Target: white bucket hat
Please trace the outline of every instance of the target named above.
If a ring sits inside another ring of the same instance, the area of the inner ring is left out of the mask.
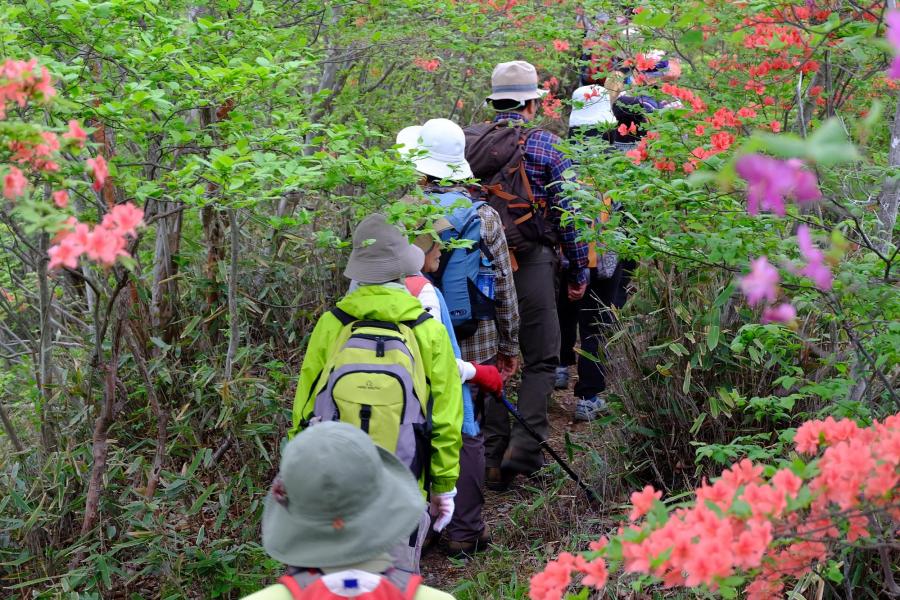
[[[573,108],[569,120],[569,127],[602,125],[607,124],[614,125],[617,121],[612,111],[609,93],[602,85],[587,85],[574,90],[572,97]]]
[[[397,134],[396,142],[400,147],[399,152],[404,155],[413,155],[411,159],[419,172],[441,179],[460,180],[471,178],[473,174],[469,164],[465,158],[465,134],[459,125],[449,119],[440,118],[427,121],[424,125],[406,127]]]
[[[538,76],[535,67],[526,61],[514,61],[498,64],[493,71],[491,79],[492,93],[487,100],[514,100],[522,102],[543,97],[549,91],[538,87]]]

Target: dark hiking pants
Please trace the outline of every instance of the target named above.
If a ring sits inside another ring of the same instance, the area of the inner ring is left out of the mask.
[[[469,542],[476,541],[484,529],[485,525],[482,514],[484,499],[483,491],[485,472],[484,440],[483,433],[473,437],[463,433],[462,437],[463,443],[459,454],[460,474],[456,484],[457,490],[454,515],[446,531],[449,540],[459,542]]]
[[[560,289],[558,311],[562,342],[559,360],[560,366],[569,366],[577,363],[578,379],[574,389],[574,395],[578,398],[590,398],[606,390],[606,375],[605,360],[601,346],[609,325],[613,323],[613,315],[609,307],[621,308],[627,299],[627,289],[635,263],[629,260],[619,262],[611,277],[600,279],[592,275],[590,284],[584,298],[575,302],[570,302],[564,289]],[[595,359],[575,352],[574,347],[580,335],[581,350]]]
[[[517,255],[518,269],[514,274],[520,320],[519,339],[523,363],[521,383],[518,389],[518,410],[527,423],[541,436],[546,439],[549,429],[547,410],[553,386],[560,345],[560,333],[556,307],[557,301],[557,273],[558,259],[553,248],[542,246],[529,253]],[[507,447],[513,448],[517,454],[533,457],[534,468],[539,468],[543,462],[539,444],[517,421],[513,421],[510,431],[510,416],[500,402],[486,402],[484,426],[487,467],[499,467]]]

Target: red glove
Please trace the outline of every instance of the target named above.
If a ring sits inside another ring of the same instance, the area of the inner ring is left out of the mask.
[[[489,365],[481,365],[476,363],[472,363],[476,371],[475,376],[469,381],[479,386],[484,391],[498,396],[502,394],[503,390],[503,381],[499,371],[495,366]]]

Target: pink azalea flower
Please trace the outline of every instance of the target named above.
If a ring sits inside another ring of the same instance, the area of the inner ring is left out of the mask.
[[[896,10],[892,10],[886,14],[885,20],[887,25],[886,38],[890,44],[894,47],[896,53],[900,53],[900,11]],[[900,79],[900,54],[893,59],[888,72],[888,76],[894,79]]]
[[[10,200],[13,200],[24,194],[28,182],[21,170],[16,167],[11,167],[4,179],[4,183],[3,196]]]
[[[714,584],[716,579],[727,577],[732,574],[732,559],[730,548],[723,547],[714,540],[701,539],[691,556],[685,563],[684,568],[687,574],[685,585],[689,587],[697,586],[702,583],[709,585]]]
[[[830,269],[824,262],[824,255],[819,249],[814,246],[812,242],[809,228],[805,225],[801,225],[798,229],[797,235],[798,245],[801,254],[806,261],[806,265],[800,270],[800,274],[810,278],[819,290],[826,291],[831,290],[833,285],[833,277]]]
[[[886,36],[887,41],[893,46],[895,50],[900,51],[900,11],[896,10],[891,10],[886,15],[885,20],[887,25]]]
[[[105,265],[113,265],[118,257],[128,255],[124,250],[125,242],[124,237],[119,233],[101,226],[95,228],[88,237],[87,243],[85,246],[85,252],[90,259]]]
[[[764,299],[774,303],[777,293],[777,287],[780,277],[777,269],[770,264],[764,255],[751,262],[751,273],[740,279],[740,286],[750,305],[754,306]]]
[[[750,154],[740,157],[736,163],[736,171],[747,183],[748,212],[754,216],[761,210],[771,211],[783,217],[785,213],[785,198],[789,196],[801,203],[814,201],[821,198],[815,175],[803,169],[803,163],[796,159],[784,161],[759,154]]]
[[[602,589],[606,585],[609,574],[606,563],[601,557],[589,562],[580,556],[576,556],[575,561],[575,568],[586,576],[582,579],[582,585],[598,589]]]
[[[563,52],[569,50],[570,46],[568,42],[564,40],[556,39],[552,42],[556,51]]]
[[[87,134],[81,127],[77,120],[72,119],[68,123],[68,131],[61,136],[65,139],[71,140],[81,147],[83,147],[87,138]]]
[[[59,208],[63,209],[67,207],[69,199],[69,193],[65,190],[57,190],[52,193],[52,198],[55,205]]]
[[[87,160],[86,164],[93,174],[94,182],[92,187],[95,191],[99,191],[103,186],[108,175],[108,166],[102,154],[98,156]]]
[[[775,323],[791,324],[796,319],[797,313],[795,308],[790,303],[783,303],[773,307],[767,307],[763,312],[761,320],[762,324]]]
[[[634,521],[648,513],[652,507],[654,500],[662,498],[662,492],[654,490],[653,486],[647,485],[639,492],[633,492],[630,497],[633,508],[629,516],[629,520]]]
[[[41,156],[45,156],[60,149],[60,144],[56,133],[45,131],[40,134],[45,143],[37,146],[35,148],[36,153]]]
[[[49,265],[50,270],[61,266],[72,269],[77,268],[79,256],[84,252],[84,248],[69,236],[63,239],[60,243],[50,247],[47,252],[50,258]]]
[[[143,210],[130,203],[127,203],[114,206],[111,210],[104,218],[102,222],[103,226],[122,235],[136,235],[136,228],[141,225],[144,214]]]
[[[81,223],[76,223],[74,229],[67,237],[83,248],[87,246],[91,238],[91,233],[88,225]]]
[[[771,482],[775,489],[784,494],[789,498],[795,498],[797,495],[802,485],[802,479],[793,473],[790,469],[785,468],[778,471],[772,478]]]
[[[808,421],[799,426],[793,440],[797,452],[802,454],[806,453],[811,454],[816,452],[821,441],[821,436],[823,432],[821,421]]]

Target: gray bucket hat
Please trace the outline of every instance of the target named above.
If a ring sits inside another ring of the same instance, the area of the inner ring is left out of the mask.
[[[341,422],[327,422],[309,427],[285,446],[278,475],[265,501],[262,523],[263,547],[271,557],[289,566],[323,568],[355,564],[372,559],[389,550],[414,531],[424,511],[425,503],[415,479],[407,467],[389,452],[376,446],[366,434],[356,427]]]
[[[387,222],[384,215],[377,213],[367,217],[357,227],[353,234],[353,248],[344,274],[347,278],[368,284],[380,284],[401,279],[419,273],[424,263],[424,254],[420,248],[410,244],[400,230]]]
[[[514,100],[522,102],[543,97],[549,90],[538,88],[538,76],[535,67],[526,61],[513,61],[498,64],[494,69],[491,77],[492,93],[487,100]]]

